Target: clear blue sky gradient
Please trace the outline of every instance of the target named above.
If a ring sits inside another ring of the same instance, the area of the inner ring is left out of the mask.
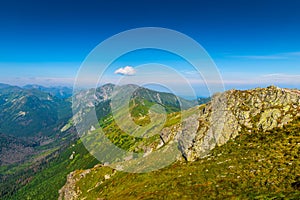
[[[57,0],[30,0],[18,1],[0,1],[0,81],[18,85],[33,83],[47,84],[46,78],[50,84],[70,85],[81,63],[91,50],[102,41],[115,34],[133,28],[150,26],[170,28],[184,33],[198,41],[207,51],[216,63],[223,77],[227,89],[234,88],[243,89],[258,86],[264,86],[274,84],[284,87],[299,87],[300,81],[300,1],[296,0],[186,0],[118,0],[95,1]],[[161,60],[168,59],[162,56]]]

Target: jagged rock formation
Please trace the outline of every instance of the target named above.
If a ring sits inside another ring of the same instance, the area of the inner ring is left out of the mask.
[[[79,194],[80,194],[80,191],[76,190],[76,188],[75,183],[80,179],[76,179],[74,176],[75,173],[77,173],[77,171],[73,171],[75,172],[71,172],[67,177],[67,181],[63,188],[62,187],[59,191],[59,200],[67,199],[69,200],[73,200],[77,199]],[[86,169],[82,175],[83,177],[85,174],[90,172],[90,169],[87,170]]]
[[[281,127],[300,115],[300,92],[296,90],[283,89],[273,86],[266,88],[258,88],[251,90],[241,91],[235,90],[231,90],[224,93],[215,95],[210,103],[205,106],[200,114],[197,133],[192,141],[185,142],[185,136],[178,137],[183,155],[189,162],[205,156],[216,146],[222,145],[232,138],[236,137],[242,129],[246,130],[250,132],[254,129],[264,131],[270,130],[276,127]],[[186,133],[182,133],[189,137],[191,136]]]

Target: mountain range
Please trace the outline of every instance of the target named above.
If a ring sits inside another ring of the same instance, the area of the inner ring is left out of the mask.
[[[88,110],[83,110],[73,103],[74,116],[72,110],[72,96],[70,96],[70,89],[62,87],[57,88],[51,87],[51,88],[35,85],[29,85],[22,87],[13,86],[5,84],[0,84],[0,109],[1,113],[0,124],[0,138],[1,144],[0,163],[2,196],[10,194],[19,188],[22,184],[16,186],[13,182],[26,182],[36,171],[41,170],[48,161],[54,158],[70,144],[73,140],[77,140],[78,136],[73,125],[75,116],[88,115],[90,112],[90,107],[94,107],[99,118],[100,119],[111,114],[110,105],[113,88],[116,86],[110,83],[96,89],[81,90],[73,96],[82,100],[81,104],[88,105]],[[179,110],[179,103],[176,96],[172,94],[158,92],[132,85],[128,85],[123,88],[138,88],[131,101],[136,103],[132,105],[136,113],[147,108],[141,104],[141,99],[145,102],[158,102],[166,108],[170,112],[173,110]],[[197,101],[190,101],[182,99],[187,106],[193,106],[197,104]],[[163,100],[161,101],[160,94]]]
[[[298,157],[300,153],[300,91],[280,88],[273,86],[242,91],[238,90],[230,90],[210,97],[193,100],[186,100],[169,93],[155,91],[135,85],[116,86],[110,83],[95,89],[80,90],[70,97],[70,91],[63,88],[48,88],[37,86],[18,87],[0,84],[0,107],[1,111],[0,134],[1,144],[0,177],[1,199],[147,199],[197,199],[202,198],[279,199],[283,198],[296,199],[300,198],[300,165]],[[147,171],[147,166],[160,160],[168,160],[167,155],[154,153],[164,152],[175,145],[177,153],[171,163],[164,168],[146,173],[134,173],[124,172],[132,166],[139,172]],[[112,158],[112,153],[105,149],[105,140],[98,136],[100,128],[111,143],[128,152],[120,157]],[[114,164],[109,164],[98,161],[89,147],[85,146],[87,140]],[[124,99],[128,98],[128,111],[121,106],[116,112],[111,107]],[[8,162],[10,153],[15,152],[24,152],[12,162]],[[99,120],[96,125],[88,121],[94,110]],[[123,130],[118,121],[123,122],[129,130]],[[79,129],[81,123],[85,125],[83,130]],[[128,119],[135,123],[127,123]],[[76,134],[79,130],[81,138]],[[151,132],[155,133],[144,137]]]
[[[172,142],[177,142],[181,154],[174,163],[165,168],[146,173],[129,173],[112,169],[102,164],[96,165],[92,168],[84,170],[75,170],[68,175],[66,184],[61,188],[59,199],[114,199],[118,198],[125,199],[207,199],[231,198],[252,199],[300,199],[300,164],[299,160],[300,146],[300,94],[299,90],[283,89],[273,86],[266,88],[257,88],[245,91],[231,90],[221,94],[214,95],[211,101],[203,105],[194,107],[181,113],[188,116],[181,122],[175,119],[180,113],[170,113],[167,122],[157,138],[150,141],[146,139],[133,143],[130,138],[124,140],[118,129],[114,124],[114,120],[108,120],[102,125],[103,129],[110,128],[106,135],[114,144],[132,151],[155,152]],[[138,165],[138,170],[153,162],[157,162],[158,157],[148,154],[140,165],[140,158],[132,158],[117,163],[118,168],[126,169],[126,165]],[[132,144],[128,147],[126,143]]]

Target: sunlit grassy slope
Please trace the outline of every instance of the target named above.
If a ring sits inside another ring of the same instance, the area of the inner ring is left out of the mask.
[[[115,172],[111,169],[106,167],[98,167],[77,182],[76,187],[82,192],[78,198],[97,199],[97,198],[110,199],[208,199],[236,198],[243,199],[300,199],[299,183],[300,173],[300,119],[286,126],[282,129],[277,129],[267,132],[256,132],[252,133],[244,132],[234,140],[230,141],[226,144],[213,150],[210,156],[190,163],[182,162],[178,162],[164,169],[149,173],[139,174],[135,174],[120,172]],[[105,180],[104,176],[107,174],[113,174],[110,179]],[[78,176],[82,171],[77,171]]]
[[[251,131],[252,133],[243,131],[235,140],[231,140],[223,146],[215,148],[208,157],[192,162],[177,162],[163,169],[149,173],[135,174],[115,171],[107,167],[97,167],[76,183],[76,188],[81,191],[79,199],[152,199],[220,199],[224,198],[257,199],[300,199],[299,183],[300,169],[300,118],[280,129],[266,132]],[[75,174],[79,176],[83,169],[91,168],[99,162],[87,152],[80,140],[63,152],[59,154],[55,160],[49,163],[45,169],[33,176],[29,183],[8,199],[57,199],[59,189],[65,184],[67,175],[72,171],[77,170]],[[157,135],[146,139],[137,139],[119,130],[111,116],[107,116],[101,123],[104,129],[109,130],[106,135],[114,143],[121,148],[131,150],[139,143],[150,144],[156,141]],[[180,113],[169,113],[165,125],[170,126],[180,122]],[[105,180],[105,175],[111,175],[111,179]],[[69,158],[75,151],[74,158]],[[135,119],[139,122],[139,118]]]
[[[57,199],[58,195],[58,191],[65,183],[67,175],[71,172],[78,169],[85,169],[90,168],[99,163],[86,149],[80,139],[62,152],[59,152],[54,159],[49,162],[43,164],[43,170],[37,172],[37,174],[32,173],[16,174],[14,181],[18,182],[18,179],[22,179],[23,176],[29,176],[27,184],[12,195],[6,195],[1,197],[4,199]],[[127,134],[118,127],[110,114],[100,121],[101,126],[109,139],[115,144],[121,148],[127,150],[132,150],[137,145],[142,143],[145,145],[154,145],[159,139],[159,135],[156,135],[147,139],[136,138]],[[149,102],[144,101],[145,104],[131,104],[130,111],[134,120],[142,126],[146,125],[149,123],[142,120],[148,117],[148,109],[154,104]],[[169,126],[178,123],[181,117],[181,113],[171,113],[167,115],[167,120],[165,126]],[[135,116],[135,112],[134,109],[143,110],[142,115]],[[73,160],[69,157],[75,152]],[[188,116],[191,111],[185,111]],[[137,149],[137,151],[141,151],[141,149]],[[8,183],[11,185],[14,183]]]

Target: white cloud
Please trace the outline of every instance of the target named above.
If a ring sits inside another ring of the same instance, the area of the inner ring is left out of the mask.
[[[283,55],[290,56],[300,56],[300,52],[290,52],[286,53],[283,53]]]
[[[300,80],[300,75],[298,74],[287,74],[276,73],[272,74],[266,74],[262,76],[264,77],[271,78],[279,80],[292,81],[299,82]]]
[[[127,67],[117,69],[117,70],[113,73],[122,75],[127,76],[131,76],[136,74],[136,71],[133,67],[129,66],[125,66]]]
[[[282,55],[248,55],[244,56],[232,56],[230,57],[239,58],[247,59],[262,60],[267,60],[286,59],[286,57]]]
[[[8,84],[21,86],[29,84],[36,84],[46,86],[71,86],[74,84],[74,80],[76,80],[72,77],[0,77],[0,82],[6,83]]]
[[[228,56],[234,58],[238,58],[254,60],[270,60],[283,59],[298,58],[300,56],[300,52],[287,52],[283,53],[280,53],[268,55],[238,55]]]

